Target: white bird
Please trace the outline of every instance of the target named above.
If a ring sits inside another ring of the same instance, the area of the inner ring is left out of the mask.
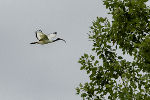
[[[66,44],[66,41],[64,39],[58,38],[54,40],[55,36],[56,38],[57,32],[53,32],[53,33],[47,35],[42,32],[41,30],[38,30],[34,33],[36,34],[36,38],[40,41],[29,43],[32,44],[43,44],[41,45],[51,43],[56,41],[61,40],[65,42]]]

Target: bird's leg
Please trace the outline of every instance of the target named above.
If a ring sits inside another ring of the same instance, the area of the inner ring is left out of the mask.
[[[32,44],[38,44],[38,42],[31,42],[33,43],[29,43]]]

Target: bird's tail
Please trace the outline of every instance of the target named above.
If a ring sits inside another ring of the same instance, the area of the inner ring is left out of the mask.
[[[31,42],[33,43],[29,43],[32,44],[38,44],[38,42]]]

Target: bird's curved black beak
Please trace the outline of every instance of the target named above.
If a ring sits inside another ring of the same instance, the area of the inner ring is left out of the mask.
[[[52,41],[55,42],[59,40],[61,40],[65,42],[66,44],[66,41],[64,39],[58,38],[55,40]]]
[[[65,42],[65,43],[67,42],[63,39],[59,38],[57,38],[57,40],[61,40]]]
[[[67,42],[63,39],[59,39],[65,42],[65,43]]]

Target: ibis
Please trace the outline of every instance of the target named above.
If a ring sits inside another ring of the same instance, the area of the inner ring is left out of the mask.
[[[47,35],[42,32],[42,30],[38,30],[34,33],[36,34],[36,38],[39,40],[37,42],[33,42],[29,44],[43,44],[41,45],[46,44],[56,42],[56,41],[61,40],[65,42],[65,43],[67,42],[63,39],[59,38],[53,39],[56,37],[57,33],[58,32],[54,32]]]

